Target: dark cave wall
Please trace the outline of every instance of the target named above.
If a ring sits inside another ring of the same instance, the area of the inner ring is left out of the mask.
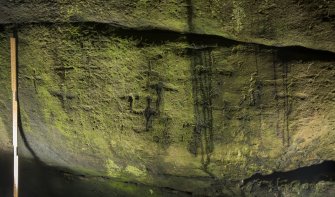
[[[223,1],[217,0],[170,0],[166,1],[158,0],[117,1],[87,0],[54,0],[50,1],[40,0],[1,0],[0,5],[0,23],[4,24],[13,23],[70,22],[99,22],[140,29],[166,29],[179,32],[192,32],[200,34],[218,35],[235,40],[277,46],[302,46],[322,50],[335,51],[333,42],[335,39],[333,34],[335,26],[334,16],[335,12],[335,2],[330,0],[280,0],[253,0],[247,1],[227,0]]]
[[[46,184],[38,193],[43,197],[53,193],[57,196],[72,195],[79,190],[86,195],[144,196],[149,195],[250,196],[270,194],[288,196],[292,195],[329,196],[334,192],[334,180],[319,178],[307,183],[297,179],[286,181],[288,175],[278,178],[253,179],[259,174],[273,178],[277,171],[290,173],[305,166],[316,165],[326,160],[334,160],[335,103],[334,38],[334,1],[267,0],[243,1],[154,0],[118,1],[15,0],[11,1],[1,0],[0,5],[0,130],[0,152],[11,152],[11,105],[9,55],[9,34],[14,29],[18,30],[20,121],[20,150],[23,178],[36,174],[30,185],[22,189],[29,196],[39,195],[33,190],[41,184]],[[5,156],[0,159],[0,166],[10,166]],[[44,183],[38,182],[50,175],[51,179]]]
[[[19,59],[20,65],[19,92],[23,137],[20,154],[40,160],[48,165],[64,167],[83,174],[104,176],[121,181],[131,181],[158,187],[165,187],[188,192],[199,192],[220,180],[242,180],[258,172],[268,174],[274,171],[285,171],[318,163],[324,160],[334,160],[333,147],[334,139],[334,58],[332,53],[306,49],[297,47],[276,48],[252,44],[246,44],[214,37],[169,34],[163,31],[146,31],[120,30],[111,26],[90,24],[86,25],[64,25],[29,25],[19,27]],[[3,75],[1,81],[8,86],[5,82],[9,76]],[[4,62],[2,70],[9,65]],[[2,97],[4,104],[7,97]]]

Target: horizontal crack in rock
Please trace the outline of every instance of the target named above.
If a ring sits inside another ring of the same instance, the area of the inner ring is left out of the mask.
[[[257,181],[267,181],[269,182],[281,184],[285,184],[289,182],[299,181],[302,183],[315,183],[321,181],[335,181],[335,161],[325,161],[321,163],[309,166],[303,167],[293,170],[285,172],[275,172],[271,174],[267,175],[263,175],[258,173],[253,175],[247,179],[243,180],[243,186],[249,183]]]
[[[105,22],[88,21],[84,22],[36,22],[14,23],[0,23],[0,32],[4,31],[5,27],[14,28],[18,28],[23,27],[29,25],[67,25],[71,24],[76,25],[89,25],[87,26],[95,25],[100,27],[104,26],[105,27],[114,28],[122,34],[126,34],[131,35],[136,35],[141,34],[145,37],[154,41],[163,38],[163,40],[167,38],[174,40],[176,40],[183,36],[188,37],[188,40],[195,43],[194,48],[196,49],[211,48],[221,46],[229,46],[235,44],[252,44],[267,47],[279,49],[294,48],[299,50],[312,51],[320,53],[326,53],[331,56],[335,56],[335,51],[328,50],[324,49],[307,47],[302,45],[270,45],[260,42],[252,42],[240,39],[234,39],[218,35],[197,33],[186,31],[180,31],[150,26],[144,27],[145,26],[135,28],[127,26],[114,22]],[[133,34],[128,34],[131,32]]]

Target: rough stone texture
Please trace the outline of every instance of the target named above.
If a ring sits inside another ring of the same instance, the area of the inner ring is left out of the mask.
[[[335,1],[329,0],[253,0],[246,1],[228,0],[135,0],[116,1],[88,0],[0,0],[0,23],[25,23],[48,22],[91,22],[108,23],[128,27],[146,29],[166,29],[181,32],[191,32],[201,34],[217,35],[236,40],[276,46],[298,46],[335,52],[334,40],[335,20]]]
[[[124,182],[132,182],[159,188],[171,188],[184,194],[213,195],[217,193],[215,185],[221,183],[220,194],[239,195],[238,183],[256,173],[270,174],[274,171],[287,171],[334,159],[335,121],[335,57],[333,53],[295,47],[277,48],[241,43],[216,37],[178,34],[162,31],[146,31],[122,30],[106,25],[89,24],[75,25],[68,24],[56,25],[35,25],[24,25],[19,28],[19,91],[22,134],[20,154],[40,161],[48,165],[66,168],[76,173]],[[1,63],[1,75],[2,91],[0,104],[5,111],[1,117],[7,129],[0,135],[8,135],[10,126],[8,114],[10,107],[9,100],[10,90],[9,86],[8,47],[4,47],[2,53],[5,58]],[[334,186],[333,182],[318,182],[306,187],[321,195],[330,194],[329,189]],[[294,183],[282,187],[280,191],[285,195],[308,191],[304,185]],[[1,35],[2,43],[6,43],[8,32],[6,28]],[[245,193],[255,192],[255,186],[245,186]],[[319,192],[317,184],[328,189]],[[221,181],[229,181],[222,187]],[[123,190],[127,190],[126,186],[120,186]]]
[[[9,43],[10,23],[17,23],[19,46],[20,149],[22,178],[31,180],[29,186],[22,186],[29,196],[99,195],[104,196],[187,196],[191,195],[206,196],[262,196],[266,195],[301,196],[330,196],[335,192],[333,167],[326,175],[317,173],[317,178],[307,182],[299,177],[288,181],[290,175],[275,177],[275,171],[291,173],[306,166],[316,165],[326,160],[335,161],[335,86],[334,1],[321,0],[249,1],[185,0],[163,1],[159,0],[113,1],[19,0],[7,1],[1,0],[0,5],[0,76],[0,152],[10,152],[11,141]],[[0,174],[11,170],[2,170],[7,156],[0,157]],[[256,173],[271,176],[266,178],[253,178]],[[41,184],[47,185],[36,193]],[[4,193],[0,186],[0,195]]]
[[[11,123],[11,88],[9,82],[8,84],[8,80],[10,80],[10,66],[9,61],[10,63],[9,57],[10,59],[8,37],[4,34],[4,30],[0,28],[1,33],[0,36],[1,49],[0,54],[0,86],[1,88],[0,93],[1,91],[0,98],[0,114],[1,112],[0,121],[0,150],[1,152],[5,150],[8,151],[10,148],[12,143],[11,142],[11,137],[10,133],[11,127],[10,121]]]

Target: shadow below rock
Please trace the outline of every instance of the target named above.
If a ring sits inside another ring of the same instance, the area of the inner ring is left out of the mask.
[[[12,192],[13,188],[13,159],[12,154],[6,153],[0,153],[0,196],[7,197],[11,197],[13,196]]]
[[[189,194],[167,188],[163,188],[146,185],[138,183],[118,181],[104,177],[74,174],[67,170],[62,168],[43,165],[33,159],[20,158],[19,163],[19,193],[20,197],[77,197],[89,197],[132,196],[189,196]],[[0,197],[12,197],[12,186],[13,180],[12,175],[13,169],[12,154],[2,153],[0,155]]]

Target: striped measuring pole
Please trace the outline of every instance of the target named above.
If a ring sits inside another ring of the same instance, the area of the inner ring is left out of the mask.
[[[17,79],[17,41],[16,34],[12,33],[10,37],[10,43],[11,63],[11,77],[12,97],[12,120],[13,126],[12,124],[13,132],[13,139],[14,167],[14,176],[13,195],[14,197],[18,197],[18,187],[19,189],[18,180],[19,180],[18,173],[18,108]]]

